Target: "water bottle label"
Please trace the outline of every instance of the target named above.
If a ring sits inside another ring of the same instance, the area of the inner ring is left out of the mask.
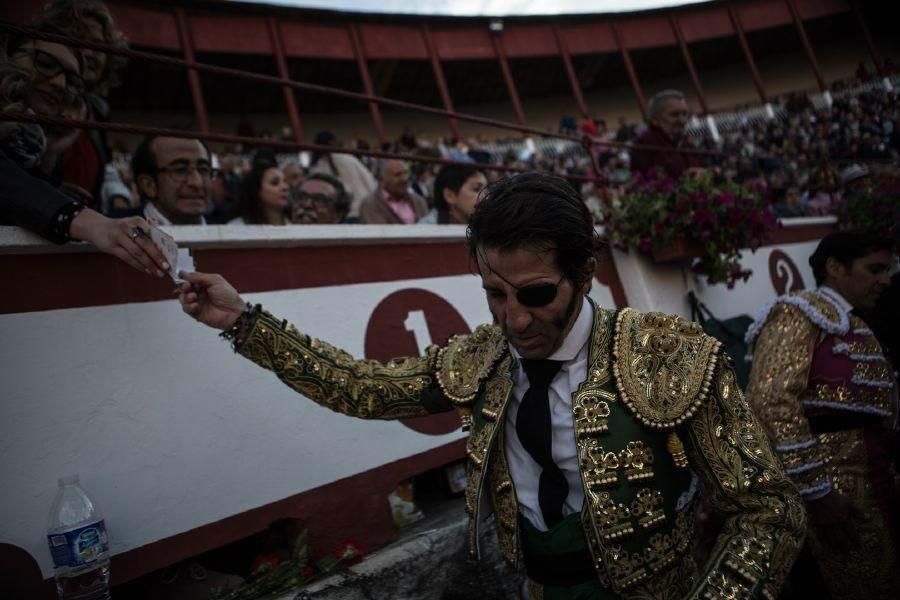
[[[48,535],[48,541],[55,567],[78,567],[92,562],[110,549],[104,521],[101,520],[66,532]]]

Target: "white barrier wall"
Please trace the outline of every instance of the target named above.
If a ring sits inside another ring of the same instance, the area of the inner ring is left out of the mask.
[[[45,538],[47,514],[60,476],[77,473],[106,518],[114,556],[200,527],[449,444],[465,435],[458,429],[437,435],[421,433],[400,422],[364,422],[320,408],[283,385],[275,376],[237,355],[212,331],[182,314],[176,298],[117,304],[116,282],[108,280],[109,290],[98,290],[90,306],[0,313],[0,380],[4,381],[0,438],[4,492],[0,499],[0,541],[18,546],[33,556],[46,578],[53,573]],[[444,314],[455,311],[469,330],[490,320],[478,278],[468,273],[422,278],[404,278],[404,263],[426,259],[420,233],[415,236],[416,249],[393,240],[389,250],[397,261],[396,279],[245,293],[245,298],[294,323],[298,328],[364,358],[367,345],[393,342],[377,339],[411,332],[416,340],[412,348],[399,344],[397,354],[426,347]],[[60,251],[26,241],[11,245],[19,257],[49,270],[57,260],[83,260],[103,258],[76,251],[42,255],[41,251]],[[267,251],[289,239],[279,230],[277,240],[258,238],[256,250],[249,239],[241,241],[240,261]],[[192,231],[186,243],[202,247],[216,244],[222,230]],[[318,231],[303,244],[334,245],[343,233]],[[610,288],[596,280],[591,295],[603,305],[614,305]],[[413,298],[411,308],[375,310],[402,295]],[[314,269],[316,265],[298,259],[297,269]],[[198,268],[211,260],[199,252]],[[343,266],[352,271],[361,267],[351,260]],[[358,261],[373,249],[360,247]],[[447,236],[437,236],[434,243],[447,243]],[[143,285],[138,273],[125,274]],[[0,265],[17,258],[7,253]],[[360,236],[360,228],[355,226],[349,235]],[[416,309],[418,296],[427,299]]]

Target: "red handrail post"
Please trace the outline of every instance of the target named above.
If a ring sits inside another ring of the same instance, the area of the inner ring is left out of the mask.
[[[499,32],[491,32],[490,35],[496,58],[497,57],[511,99],[518,123],[524,126],[526,122],[522,107],[503,47]]]
[[[287,66],[283,44],[280,30],[273,17],[267,16],[266,20],[270,41],[280,76],[282,79],[289,80],[290,76]],[[293,89],[288,86],[283,86],[283,92],[288,115],[295,138],[298,143],[302,143],[303,139],[301,123]]]
[[[759,72],[744,33],[743,27],[740,21],[739,16],[734,6],[728,6],[728,13],[734,30],[742,49],[744,56],[752,75],[756,89],[763,104],[769,104],[769,99],[765,90],[762,78]]]
[[[669,19],[672,30],[676,38],[691,78],[692,83],[703,113],[705,115],[709,114],[709,108],[697,73],[694,66],[690,52],[677,19],[676,15],[670,15]]]
[[[350,23],[348,27],[349,33],[366,95],[371,96],[375,96],[374,90],[368,68],[364,49],[357,24]],[[387,140],[381,115],[379,106],[377,102],[370,102],[369,107],[380,145],[383,145]]]
[[[801,18],[795,4],[794,0],[785,0],[790,12],[807,57],[812,67],[818,85],[821,92],[826,92],[828,87],[822,75],[813,49],[807,35]]]
[[[884,71],[880,55],[864,19],[858,4],[857,0],[850,0],[850,4],[874,62],[876,70],[880,78],[884,79],[888,76]]]
[[[620,30],[614,22],[612,28],[616,41],[632,86],[635,96],[644,119],[648,120],[647,106],[646,101],[642,92],[638,78]]]
[[[560,55],[563,61],[573,94],[582,117],[588,118],[588,112],[584,98],[576,77],[568,48],[562,35],[558,24],[554,23],[552,27]]]
[[[433,42],[430,29],[427,24],[423,23],[421,29],[423,37],[430,59],[432,67],[445,110],[449,112],[455,112],[450,94],[446,83],[438,54]],[[459,139],[460,133],[457,122],[454,117],[449,117],[449,124],[453,136]]]
[[[195,69],[188,68],[187,73],[189,86],[195,111],[198,121],[200,131],[204,133],[209,133],[210,129],[201,86],[198,73]],[[175,14],[179,37],[185,58],[189,62],[195,61],[191,32],[183,7],[175,7]]]

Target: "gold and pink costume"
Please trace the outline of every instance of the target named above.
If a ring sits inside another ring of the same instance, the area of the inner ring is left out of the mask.
[[[808,504],[833,493],[846,497],[855,510],[846,516],[859,536],[859,546],[829,547],[812,522],[809,527],[809,544],[825,583],[834,598],[900,598],[900,563],[897,559],[896,518],[898,511],[893,459],[897,441],[897,389],[893,373],[876,338],[863,320],[852,314],[846,301],[827,287],[814,291],[781,296],[765,308],[747,333],[753,357],[753,367],[746,396],[762,422],[785,469]]]

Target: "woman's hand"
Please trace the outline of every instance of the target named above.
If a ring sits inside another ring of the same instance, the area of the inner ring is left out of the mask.
[[[85,207],[72,221],[69,230],[69,236],[73,239],[89,242],[101,251],[115,256],[136,269],[158,277],[163,277],[170,267],[161,251],[153,242],[148,234],[150,226],[145,219],[136,216],[120,219],[112,219]]]

